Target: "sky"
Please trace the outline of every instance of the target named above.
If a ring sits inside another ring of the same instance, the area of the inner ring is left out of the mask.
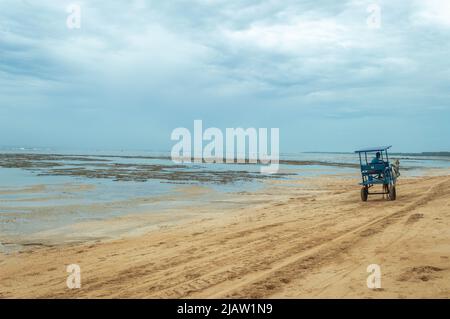
[[[349,151],[366,146],[392,144],[394,152],[450,151],[450,0],[343,1],[313,0],[297,1],[207,0],[135,1],[2,0],[0,4],[0,146],[45,147],[59,149],[142,150],[169,151],[174,143],[169,137],[176,127],[193,128],[193,120],[202,119],[204,127],[233,128],[280,128],[280,153],[312,151]],[[67,23],[70,13],[66,10],[70,4],[80,5],[80,28],[68,28]]]

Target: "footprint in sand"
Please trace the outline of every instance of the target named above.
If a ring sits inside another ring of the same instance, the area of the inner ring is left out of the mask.
[[[423,266],[413,267],[409,268],[399,276],[398,280],[401,281],[427,281],[435,279],[439,277],[438,273],[442,271],[443,269],[438,267],[430,266],[426,265],[428,266]]]
[[[414,223],[418,221],[424,217],[424,215],[419,213],[414,214],[410,215],[410,216],[406,222],[406,224],[410,224]]]

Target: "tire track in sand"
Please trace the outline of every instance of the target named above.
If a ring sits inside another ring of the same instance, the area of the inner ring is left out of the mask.
[[[355,245],[359,241],[366,237],[374,235],[383,231],[390,225],[403,217],[410,212],[440,196],[445,186],[450,187],[450,179],[448,178],[438,184],[431,187],[421,196],[416,200],[404,207],[398,209],[386,216],[380,217],[366,223],[348,232],[329,241],[311,248],[304,252],[288,257],[281,261],[273,265],[270,269],[264,270],[251,274],[246,278],[237,280],[233,283],[228,282],[224,288],[218,285],[202,292],[203,295],[213,298],[222,297],[245,298],[260,298],[269,297],[280,289],[285,284],[296,278],[305,275],[313,269],[324,265]]]

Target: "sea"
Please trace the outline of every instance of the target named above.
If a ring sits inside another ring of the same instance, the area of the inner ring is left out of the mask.
[[[338,175],[355,179],[355,184],[359,183],[359,159],[357,154],[348,152],[337,153],[327,152],[291,153],[281,154],[279,174],[261,174],[259,164],[191,163],[178,164],[171,161],[169,152],[141,151],[62,151],[46,149],[10,148],[0,150],[0,250],[17,237],[24,238],[35,233],[82,222],[99,220],[121,216],[132,213],[148,214],[157,211],[169,210],[175,208],[181,209],[188,205],[206,205],[228,194],[257,191],[267,186],[267,181],[297,179],[328,175]],[[418,177],[450,169],[450,156],[432,156],[393,154],[390,159],[399,159],[401,176]],[[185,197],[186,191],[193,188],[213,190],[206,192],[197,192]]]

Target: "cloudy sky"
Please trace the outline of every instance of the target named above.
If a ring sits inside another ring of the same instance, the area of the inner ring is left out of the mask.
[[[389,1],[265,0],[80,1],[42,0],[1,0],[0,8],[0,146],[15,146],[83,149],[171,150],[170,134],[175,127],[192,128],[194,119],[202,119],[205,127],[280,127],[281,152],[322,151],[347,151],[374,144],[393,144],[396,151],[419,151],[450,150],[450,0]],[[81,29],[67,28],[67,6],[77,3],[81,9]],[[381,23],[378,29],[373,23],[375,3],[380,10]]]

